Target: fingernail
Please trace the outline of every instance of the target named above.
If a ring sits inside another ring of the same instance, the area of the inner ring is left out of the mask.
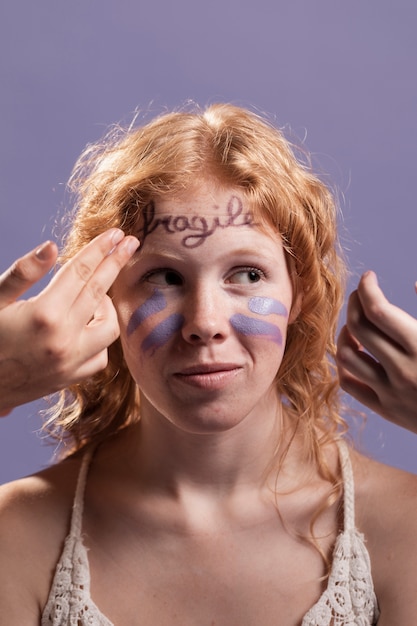
[[[43,244],[36,250],[35,254],[38,259],[39,260],[43,262],[48,260],[50,255],[50,247],[51,243],[52,242],[48,241]]]
[[[131,239],[129,236],[129,239],[127,239],[125,244],[127,252],[131,255],[135,254],[134,253],[138,248],[140,244],[139,240],[136,240],[138,239],[132,237]]]
[[[115,229],[111,236],[111,240],[114,245],[116,245],[121,241],[123,240],[124,236],[125,236],[123,231],[120,229]]]

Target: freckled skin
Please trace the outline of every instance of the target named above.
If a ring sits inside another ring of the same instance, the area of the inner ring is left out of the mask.
[[[131,335],[142,322],[150,316],[162,311],[166,308],[167,303],[165,298],[161,291],[156,288],[151,297],[145,301],[142,305],[135,310],[130,319],[128,324],[127,331],[128,336]]]
[[[275,424],[277,406],[279,399],[275,381],[283,356],[293,292],[282,242],[276,234],[258,226],[249,204],[239,190],[218,187],[207,181],[178,194],[154,199],[154,223],[148,221],[146,237],[131,264],[123,269],[113,287],[113,298],[119,317],[122,347],[126,363],[139,388],[142,423],[172,433],[171,428],[193,433],[214,433],[237,428],[251,428],[252,421],[256,432],[263,421],[266,431]],[[167,305],[161,310],[152,301],[162,302],[156,291],[163,293]],[[209,228],[202,231],[191,228],[206,223]],[[144,223],[138,222],[138,233]]]
[[[257,335],[262,336],[282,345],[282,336],[278,327],[270,323],[240,314],[235,314],[230,319],[230,324],[236,331],[244,335]],[[173,314],[161,322],[146,336],[141,345],[142,351],[155,350],[169,341],[173,335],[181,329],[184,319],[182,315]],[[128,336],[149,317],[165,309],[167,305],[165,296],[156,288],[151,297],[135,310],[130,319],[127,330]],[[287,316],[287,309],[279,300],[259,296],[248,299],[248,307],[250,311],[263,315],[275,314]]]

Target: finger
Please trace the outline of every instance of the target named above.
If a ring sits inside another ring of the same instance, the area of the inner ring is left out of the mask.
[[[105,369],[108,363],[108,348],[103,348],[102,350],[94,355],[88,360],[83,362],[78,369],[74,371],[73,380],[74,383],[78,383],[84,380],[86,380],[93,376],[99,372]]]
[[[106,295],[96,311],[93,318],[84,330],[81,342],[83,348],[82,357],[82,362],[78,368],[74,371],[74,382],[85,379],[106,367],[108,360],[107,348],[119,337],[120,331],[117,314],[110,297]]]
[[[86,379],[105,368],[108,362],[108,347],[117,339],[120,334],[117,313],[109,296],[105,296],[93,318],[86,328],[83,337],[83,344],[85,351],[85,357],[82,363],[75,373],[76,382]]]
[[[347,373],[345,375],[340,377],[340,384],[343,390],[350,395],[356,400],[373,411],[383,416],[383,410],[377,393],[370,387],[366,385],[360,380]]]
[[[387,394],[380,393],[371,387],[366,385],[363,381],[345,371],[340,371],[340,381],[342,389],[362,404],[391,422],[417,433],[417,421],[415,418],[415,412],[414,407],[408,414],[404,412],[401,401],[397,404],[387,402]],[[388,392],[388,397],[391,398],[390,390]]]
[[[111,298],[106,294],[94,314],[92,319],[87,326],[85,330],[83,341],[91,345],[90,352],[90,356],[102,349],[107,347],[119,337],[120,331],[117,314]]]
[[[379,286],[374,272],[367,272],[362,277],[358,286],[357,293],[366,318],[377,328],[388,337],[408,352],[413,352],[417,350],[417,339],[413,339],[417,334],[417,320],[413,317],[398,307],[390,303]]]
[[[91,241],[70,260],[62,266],[43,293],[44,299],[49,301],[49,306],[56,306],[65,301],[68,310],[75,301],[79,295],[91,278],[99,265],[124,238],[124,233],[119,229],[113,228],[101,234]]]
[[[381,407],[378,395],[372,387],[364,382],[361,366],[355,367],[354,361],[357,353],[361,347],[345,326],[340,333],[337,344],[336,364],[338,369],[339,381],[342,389],[348,393],[357,400],[373,410],[380,412]],[[352,372],[359,373],[359,377]],[[367,377],[368,382],[370,377]]]
[[[58,252],[56,244],[52,242],[48,241],[38,248],[33,250],[16,261],[0,277],[0,309],[14,301],[19,297],[38,281],[52,268],[56,261]]]
[[[99,304],[97,308],[92,317],[87,325],[88,329],[92,329],[100,325],[100,326],[107,323],[114,324],[112,323],[118,324],[117,318],[117,314],[115,308],[111,299],[108,295],[105,295]]]
[[[366,385],[371,387],[377,392],[382,391],[388,382],[387,375],[382,365],[369,354],[364,351],[360,343],[351,334],[346,326],[341,331],[338,339],[336,360],[339,372],[339,376],[341,380],[345,375],[352,376],[361,381]]]
[[[115,246],[111,253],[105,257],[101,263],[97,268],[94,274],[79,295],[72,308],[72,314],[78,319],[86,321],[91,319],[92,314],[96,312],[99,305],[117,277],[122,268],[126,265],[138,248],[139,242],[134,236],[127,236],[122,242]]]
[[[364,310],[357,290],[350,295],[348,303],[346,324],[351,335],[354,336],[361,346],[369,352],[388,370],[392,369],[392,364],[397,363],[398,360],[406,357],[407,353],[405,347],[396,341],[390,336],[384,332],[368,319],[367,315]],[[417,335],[417,327],[413,332]]]

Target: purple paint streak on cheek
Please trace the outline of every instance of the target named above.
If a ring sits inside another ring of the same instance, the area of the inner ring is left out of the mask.
[[[151,297],[146,300],[143,304],[134,311],[128,323],[127,330],[127,336],[131,335],[143,321],[147,319],[148,317],[165,309],[166,305],[166,299],[160,290],[156,289],[155,290]]]
[[[271,340],[280,345],[282,345],[282,335],[279,328],[273,324],[240,314],[235,314],[230,318],[230,322],[233,328],[239,333],[246,336],[251,335],[263,336]]]
[[[248,307],[251,312],[256,313],[263,315],[275,314],[284,316],[288,317],[288,313],[287,309],[284,304],[279,301],[272,298],[264,297],[253,297],[249,299]]]
[[[184,317],[180,314],[174,313],[157,325],[147,336],[143,341],[140,348],[145,352],[152,349],[154,351],[162,346],[170,340],[174,335],[177,332],[182,328],[184,321]]]

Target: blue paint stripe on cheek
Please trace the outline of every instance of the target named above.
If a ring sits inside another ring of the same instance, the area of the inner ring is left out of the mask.
[[[155,350],[169,341],[173,336],[173,335],[181,329],[184,323],[184,317],[180,314],[174,313],[157,325],[147,336],[143,341],[140,348],[145,352],[152,349]]]
[[[284,316],[288,316],[288,312],[287,309],[283,303],[275,299],[267,297],[253,297],[249,299],[248,306],[249,310],[256,313],[263,315],[276,314]]]
[[[131,335],[137,328],[141,324],[149,317],[165,309],[167,303],[165,297],[161,291],[156,288],[151,297],[146,300],[142,305],[135,310],[129,320],[127,328],[127,336]]]
[[[239,333],[246,336],[251,335],[264,336],[278,344],[282,345],[282,335],[280,329],[275,325],[265,321],[243,315],[244,314],[235,314],[230,318],[230,322],[233,328]]]

